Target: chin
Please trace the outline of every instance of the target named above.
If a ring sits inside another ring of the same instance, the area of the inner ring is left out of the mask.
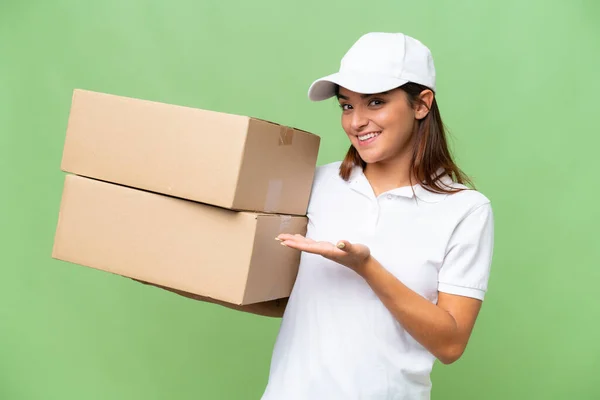
[[[379,162],[377,161],[381,161],[379,159],[371,157],[362,157],[361,155],[361,159],[367,164],[373,164]]]
[[[373,164],[384,160],[381,154],[378,154],[374,152],[359,152],[359,155],[364,162],[368,164]]]

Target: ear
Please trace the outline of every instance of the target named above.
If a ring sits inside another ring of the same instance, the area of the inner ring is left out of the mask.
[[[422,101],[417,102],[415,108],[415,118],[419,120],[425,118],[428,114],[434,99],[434,95],[432,91],[428,89],[426,89],[419,94],[419,99]]]

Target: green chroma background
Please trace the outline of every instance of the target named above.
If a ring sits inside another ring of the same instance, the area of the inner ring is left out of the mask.
[[[64,175],[59,169],[72,89],[80,88],[259,117],[309,130],[323,136],[319,165],[341,158],[349,145],[340,126],[336,102],[310,103],[305,93],[312,80],[337,69],[340,57],[360,35],[368,31],[402,31],[420,39],[432,49],[438,72],[440,106],[460,165],[474,178],[478,188],[492,200],[496,219],[496,248],[490,290],[467,351],[461,360],[450,366],[434,366],[434,400],[600,399],[596,374],[600,367],[598,286],[600,257],[597,165],[598,129],[597,95],[600,91],[600,4],[593,1],[377,1],[121,1],[0,1],[0,160],[1,195],[0,400],[258,399],[265,385],[279,321],[240,313],[186,299],[118,277],[50,259]]]

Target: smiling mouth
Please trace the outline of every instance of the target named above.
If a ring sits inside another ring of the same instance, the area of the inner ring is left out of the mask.
[[[367,134],[358,136],[357,137],[361,143],[375,138],[380,135],[381,132],[372,132]]]

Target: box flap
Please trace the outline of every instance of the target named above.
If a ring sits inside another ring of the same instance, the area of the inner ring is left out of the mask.
[[[289,296],[293,287],[297,275],[301,253],[296,250],[282,246],[274,239],[281,233],[299,234],[306,235],[308,218],[299,216],[287,216],[257,215],[257,225],[248,278],[244,295],[244,303],[248,304],[257,302],[259,298],[277,299]]]
[[[252,117],[248,117],[252,120],[255,120],[264,122],[281,127],[285,129],[285,128],[297,131],[306,134],[319,137],[319,136],[315,134],[299,128],[292,126],[285,125],[273,122],[274,121],[265,120],[260,118]]]

